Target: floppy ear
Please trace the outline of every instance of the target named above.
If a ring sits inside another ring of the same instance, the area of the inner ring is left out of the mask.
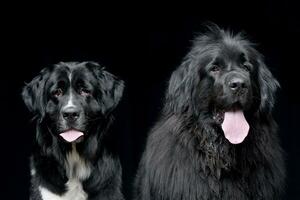
[[[191,67],[192,63],[191,59],[186,59],[172,74],[169,83],[166,95],[167,108],[177,113],[181,113],[186,111],[189,107],[190,104],[191,106],[193,88],[195,87],[197,77],[195,73],[191,71],[193,67]]]
[[[103,107],[103,113],[106,114],[112,111],[118,104],[122,96],[124,88],[124,82],[108,72],[103,70],[102,73],[100,80],[99,80],[102,93],[102,101],[104,106]]]
[[[110,113],[118,104],[121,99],[123,93],[124,87],[124,82],[112,74],[104,70],[105,69],[98,64],[99,63],[91,62],[87,62],[87,67],[93,70],[98,81],[99,92],[101,95],[100,99],[97,100],[103,105],[101,106],[102,112],[104,115]]]
[[[260,88],[260,98],[261,100],[259,109],[261,110],[259,111],[270,112],[271,112],[275,102],[275,93],[276,91],[280,86],[279,82],[274,78],[272,74],[262,60],[261,59],[257,62],[259,63],[258,70],[258,80]]]
[[[32,81],[24,86],[22,93],[22,97],[25,104],[29,110],[31,112],[36,115],[40,115],[38,116],[41,117],[44,115],[44,109],[45,105],[44,100],[44,93],[43,93],[45,85],[46,80],[48,79],[49,73],[47,69],[43,69]]]

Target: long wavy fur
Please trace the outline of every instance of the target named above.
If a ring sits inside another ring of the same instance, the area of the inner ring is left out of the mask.
[[[181,65],[172,73],[167,90],[164,107],[160,118],[149,134],[145,151],[142,157],[135,182],[135,200],[215,200],[219,199],[226,200],[262,199],[267,200],[280,199],[284,187],[285,169],[283,155],[276,132],[277,126],[271,114],[275,99],[275,92],[279,84],[264,64],[262,55],[258,53],[247,39],[241,34],[234,35],[215,26],[210,26],[208,31],[200,35],[194,42],[191,50],[184,59]],[[241,145],[232,145],[225,138],[220,127],[216,127],[209,111],[210,103],[215,97],[211,94],[212,86],[208,79],[202,71],[206,61],[212,58],[225,43],[233,43],[248,54],[255,69],[251,78],[253,83],[254,93],[251,115],[248,121],[251,127],[249,135]]]

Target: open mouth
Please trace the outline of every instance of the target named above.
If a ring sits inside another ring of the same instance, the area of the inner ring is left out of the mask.
[[[249,132],[250,127],[244,115],[244,111],[239,107],[232,107],[229,109],[216,111],[212,118],[219,124],[220,124],[223,131],[226,139],[231,143],[233,144],[237,144],[242,143],[247,136]]]
[[[77,142],[83,138],[84,134],[84,133],[75,129],[70,129],[66,131],[59,134],[66,142]]]

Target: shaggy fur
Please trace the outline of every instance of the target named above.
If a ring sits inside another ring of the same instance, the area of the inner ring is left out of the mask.
[[[28,108],[35,116],[36,130],[34,148],[31,158],[31,200],[92,200],[96,199],[123,200],[123,196],[121,193],[121,168],[118,156],[115,151],[111,134],[108,134],[108,129],[112,121],[112,112],[119,102],[122,96],[123,88],[123,82],[105,70],[96,63],[92,62],[70,62],[64,63],[62,62],[44,69],[28,84],[24,87],[22,95],[25,103]],[[81,130],[85,135],[73,142],[67,142],[61,137],[60,133],[70,130]]]
[[[277,127],[271,113],[275,101],[274,93],[279,85],[265,65],[261,54],[256,51],[251,43],[244,38],[242,34],[234,35],[213,25],[206,33],[200,35],[194,42],[191,50],[178,68],[172,75],[166,93],[164,108],[161,117],[152,130],[148,138],[145,151],[142,157],[135,182],[135,200],[142,200],[271,200],[280,199],[284,187],[285,169],[283,154],[276,131]],[[217,111],[232,106],[237,97],[240,106],[243,110],[250,126],[249,134],[241,144],[232,144],[225,138],[219,122],[215,117]],[[245,95],[230,95],[226,89],[226,82],[221,78],[233,72],[244,77],[247,83]]]

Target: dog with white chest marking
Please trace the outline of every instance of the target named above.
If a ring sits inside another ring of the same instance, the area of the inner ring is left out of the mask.
[[[123,81],[106,71],[98,64],[94,62],[63,62],[44,69],[28,84],[24,88],[22,94],[23,99],[27,107],[35,115],[34,119],[36,123],[36,132],[33,152],[30,160],[31,174],[31,200],[89,200],[98,199],[123,200],[123,196],[121,192],[121,178],[122,174],[120,162],[112,143],[108,129],[112,122],[112,112],[118,104],[122,96],[124,86]]]

